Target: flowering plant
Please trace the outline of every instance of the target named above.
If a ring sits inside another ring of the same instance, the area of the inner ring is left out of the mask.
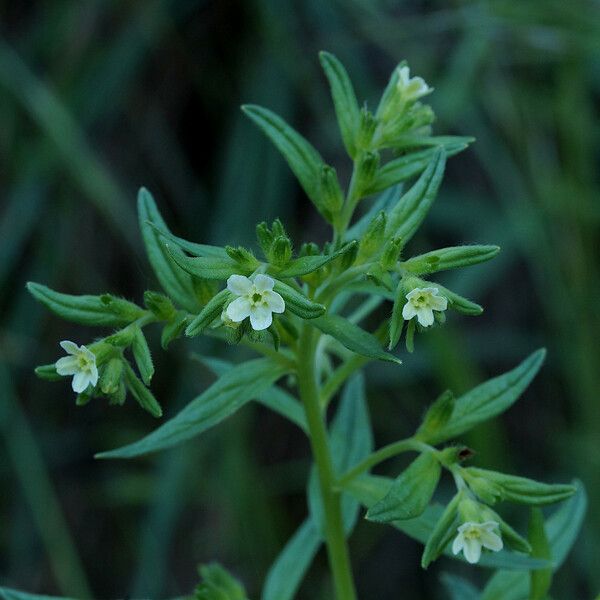
[[[460,443],[461,435],[508,409],[522,394],[543,363],[545,350],[535,351],[519,365],[458,397],[444,391],[431,405],[413,436],[375,450],[361,369],[373,361],[386,361],[405,369],[395,349],[403,335],[407,352],[414,352],[415,335],[443,325],[449,309],[468,316],[480,315],[483,307],[430,279],[438,272],[485,262],[499,253],[496,245],[469,245],[437,249],[412,257],[405,251],[433,204],[442,180],[446,159],[468,147],[471,138],[432,135],[433,110],[420,101],[433,91],[421,77],[412,77],[405,63],[395,69],[375,111],[360,107],[345,68],[332,54],[321,53],[321,62],[328,79],[341,136],[354,168],[345,192],[335,170],[306,139],[268,109],[250,105],[242,108],[283,155],[311,202],[333,231],[326,244],[304,243],[295,254],[292,242],[280,220],[256,225],[258,255],[250,248],[212,246],[184,240],[169,231],[150,192],[141,188],[138,199],[139,223],[149,260],[163,291],[146,291],[143,306],[109,294],[76,296],[60,293],[37,283],[27,284],[31,293],[57,315],[77,323],[110,328],[110,334],[85,346],[65,341],[60,344],[69,355],[35,370],[40,377],[57,380],[70,375],[79,406],[99,397],[122,406],[129,393],[148,413],[161,418],[163,410],[149,388],[155,370],[143,328],[156,323],[162,327],[161,343],[165,351],[176,338],[205,335],[248,347],[258,356],[239,365],[216,368],[218,379],[183,409],[141,440],[97,455],[101,458],[132,458],[175,446],[211,428],[254,399],[297,425],[307,435],[315,462],[307,483],[308,516],[266,575],[263,600],[285,600],[293,598],[320,544],[326,545],[337,600],[357,598],[347,543],[363,505],[368,520],[393,526],[424,545],[421,564],[424,569],[442,555],[497,569],[480,598],[504,598],[502,590],[524,590],[522,597],[545,598],[555,570],[572,544],[585,501],[581,484],[543,484],[527,478],[466,466],[473,452]],[[200,599],[245,599],[244,588],[219,566],[201,568],[202,582],[195,595]],[[532,507],[528,536],[522,535],[491,507],[502,500]],[[369,473],[380,463],[407,451],[417,456],[393,479]],[[457,490],[448,498],[436,491],[443,471],[450,473]],[[569,500],[545,521],[538,506]],[[363,325],[368,316],[379,321],[371,332]]]

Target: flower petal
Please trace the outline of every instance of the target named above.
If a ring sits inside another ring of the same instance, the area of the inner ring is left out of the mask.
[[[79,346],[73,342],[72,341],[64,340],[59,343],[59,344],[63,350],[69,354],[73,355],[79,352]]]
[[[264,306],[256,306],[251,309],[250,316],[250,321],[251,325],[254,330],[258,331],[266,329],[271,325],[272,321],[272,311],[268,308]]]
[[[406,294],[406,299],[409,300],[410,300],[416,296],[418,296],[423,291],[419,288],[416,288]]]
[[[483,546],[488,549],[494,551],[498,551],[502,550],[503,546],[503,542],[500,536],[493,532],[487,531],[482,531],[480,537]]]
[[[93,364],[90,369],[89,376],[90,382],[92,386],[96,386],[98,382],[99,376],[98,370],[95,364]]]
[[[62,376],[68,376],[76,374],[79,370],[77,358],[74,356],[67,356],[59,359],[55,364],[55,368],[57,373]]]
[[[89,385],[90,381],[90,377],[89,373],[83,372],[79,372],[74,375],[72,382],[72,389],[77,393],[81,393],[86,390]]]
[[[238,296],[242,296],[250,293],[252,286],[252,282],[247,277],[239,275],[231,275],[227,281],[227,289],[234,294]]]
[[[434,320],[433,312],[430,307],[421,307],[416,309],[416,312],[419,324],[423,326],[423,327],[427,327],[433,324]]]
[[[464,545],[464,536],[460,532],[456,537],[453,542],[452,549],[453,554],[455,555],[457,554],[463,549]]]
[[[96,361],[96,357],[94,353],[86,347],[87,346],[82,345],[79,350],[80,354],[81,354],[91,363],[95,365]]]
[[[481,544],[479,540],[475,539],[465,539],[464,544],[463,550],[465,558],[470,564],[474,564],[478,562],[481,556]]]
[[[259,274],[254,277],[253,283],[257,291],[261,292],[268,291],[272,290],[274,286],[274,280],[270,277],[263,274]]]
[[[429,303],[430,307],[434,310],[439,311],[446,311],[448,302],[446,298],[441,296],[431,296]]]
[[[402,316],[404,320],[409,320],[413,318],[417,313],[417,312],[414,306],[411,302],[407,302],[404,306],[402,312]]]
[[[226,312],[227,316],[234,322],[241,322],[250,315],[251,309],[251,305],[249,300],[245,297],[239,297],[227,306]]]
[[[276,292],[270,291],[266,291],[262,294],[264,299],[267,303],[268,308],[273,312],[278,313],[283,313],[285,309],[285,302],[281,296],[281,295]]]

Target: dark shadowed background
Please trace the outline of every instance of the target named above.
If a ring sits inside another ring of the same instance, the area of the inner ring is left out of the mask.
[[[372,366],[367,372],[368,396],[379,445],[410,434],[427,405],[447,386],[459,394],[489,376],[508,370],[538,346],[548,347],[547,365],[517,405],[494,423],[480,427],[465,440],[477,453],[474,464],[552,481],[584,480],[591,501],[583,533],[555,582],[554,598],[588,599],[600,589],[597,561],[600,549],[600,226],[599,180],[600,3],[590,0],[395,2],[388,0],[139,0],[37,1],[0,3],[0,584],[49,594],[109,598],[166,598],[189,593],[197,582],[196,564],[217,559],[244,581],[252,598],[257,598],[267,568],[306,513],[304,483],[310,465],[306,440],[277,416],[253,405],[202,437],[164,454],[130,462],[98,462],[92,454],[140,438],[157,424],[131,401],[119,409],[98,401],[80,409],[67,382],[49,383],[35,379],[33,366],[58,359],[62,338],[87,344],[99,331],[68,324],[49,314],[25,292],[25,281],[34,280],[70,294],[113,292],[140,302],[144,289],[157,288],[137,230],[134,199],[141,184],[151,189],[172,230],[186,238],[212,243],[253,244],[255,222],[281,216],[297,241],[324,241],[328,233],[281,158],[239,110],[240,103],[257,102],[277,111],[304,134],[344,178],[349,170],[316,52],[327,48],[347,65],[359,97],[373,106],[392,69],[403,58],[437,90],[429,99],[438,117],[434,132],[476,136],[477,142],[466,152],[451,159],[438,201],[412,248],[415,252],[461,242],[498,243],[503,251],[493,262],[446,275],[449,286],[485,305],[486,311],[479,319],[451,316],[446,327],[417,338],[417,350],[398,368]],[[418,565],[421,547],[392,529],[363,522],[350,543],[361,599],[444,599],[438,576],[451,569],[479,582],[486,574],[442,559],[425,574]],[[206,340],[177,341],[166,355],[154,338],[157,373],[152,387],[169,417],[211,381],[211,374],[188,358],[192,349],[234,357],[237,351]],[[322,551],[298,597],[325,600],[330,597],[326,558]],[[522,525],[527,514],[517,510],[513,518]],[[399,462],[380,470],[398,472]]]

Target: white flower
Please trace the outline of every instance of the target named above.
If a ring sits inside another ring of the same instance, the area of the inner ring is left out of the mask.
[[[488,521],[483,523],[467,522],[458,527],[458,533],[452,545],[452,552],[456,555],[462,550],[465,558],[469,563],[473,564],[478,562],[481,556],[482,547],[486,548],[493,551],[500,551],[503,547],[503,543],[501,537],[496,533],[493,530],[499,527],[499,523],[492,521]]]
[[[430,88],[423,78],[419,77],[410,78],[410,70],[408,66],[398,67],[398,76],[397,89],[405,102],[415,101],[433,91],[433,88]]]
[[[403,308],[402,315],[405,320],[409,320],[416,316],[420,325],[427,327],[433,324],[434,320],[433,311],[445,311],[447,308],[447,299],[439,294],[439,289],[431,286],[426,288],[415,288],[406,295],[407,302]]]
[[[96,358],[93,352],[83,345],[79,346],[71,341],[61,341],[60,346],[66,351],[69,356],[61,358],[54,364],[58,375],[67,376],[73,375],[72,388],[76,393],[81,393],[87,389],[89,385],[95,386],[98,381],[98,370],[96,364]]]
[[[227,289],[238,297],[226,308],[226,315],[234,322],[240,322],[249,316],[251,325],[254,330],[265,330],[272,324],[272,313],[283,313],[285,309],[285,302],[278,292],[273,291],[275,281],[270,277],[259,273],[251,280],[245,276],[231,275],[227,281]]]

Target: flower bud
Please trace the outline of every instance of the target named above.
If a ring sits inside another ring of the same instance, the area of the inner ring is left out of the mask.
[[[380,211],[373,219],[369,225],[360,242],[358,257],[358,261],[360,262],[372,256],[378,252],[384,240],[385,231],[387,220],[385,211]]]
[[[370,149],[372,144],[373,137],[377,128],[378,121],[374,115],[367,109],[364,106],[361,110],[358,137],[357,141],[359,148],[366,149]]]
[[[324,210],[328,213],[330,222],[332,217],[339,212],[342,206],[344,198],[335,169],[326,165],[322,165],[320,173],[321,197]]]
[[[104,368],[100,377],[100,388],[102,392],[107,395],[111,395],[117,392],[122,381],[123,369],[123,363],[121,358],[114,358],[110,359]]]
[[[292,257],[292,247],[290,239],[286,236],[279,236],[273,242],[270,255],[270,262],[275,265],[282,267],[288,264]]]
[[[167,321],[173,318],[176,314],[176,310],[170,298],[160,293],[148,290],[149,291],[144,292],[144,304],[155,316],[161,320]]]
[[[356,187],[361,195],[363,191],[368,189],[370,185],[373,181],[379,167],[380,157],[378,152],[374,151],[370,151],[362,154],[359,159],[356,172],[357,181],[356,182]]]
[[[381,260],[381,264],[384,269],[391,270],[395,267],[399,259],[402,248],[402,242],[401,238],[394,238],[389,240],[384,248]]]

